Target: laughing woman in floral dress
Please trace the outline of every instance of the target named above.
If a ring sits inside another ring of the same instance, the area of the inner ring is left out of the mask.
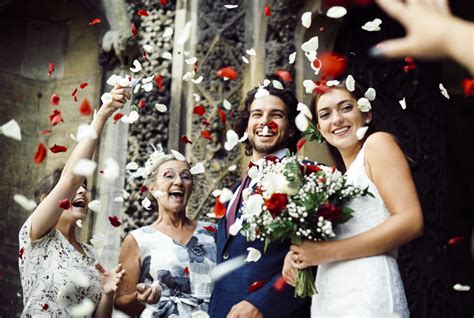
[[[97,261],[97,257],[92,247],[76,240],[76,225],[87,216],[87,184],[85,178],[73,173],[74,168],[81,159],[92,159],[97,143],[97,139],[85,138],[76,145],[63,170],[59,169],[49,176],[44,178],[36,189],[35,194],[38,206],[22,227],[19,234],[19,267],[23,292],[23,308],[22,317],[61,317],[82,316],[111,317],[113,300],[117,284],[124,273],[120,265],[108,273]],[[106,121],[117,109],[121,108],[129,95],[126,89],[118,86],[111,90],[113,100],[100,108],[90,125],[99,136]]]
[[[186,216],[185,210],[193,185],[193,179],[188,162],[176,160],[173,155],[166,155],[160,151],[155,151],[147,162],[145,170],[147,177],[145,184],[158,203],[159,218],[152,224],[133,231],[124,239],[120,256],[120,261],[127,272],[119,286],[115,303],[116,308],[130,315],[140,315],[144,317],[191,317],[192,312],[203,311],[207,312],[213,285],[208,274],[209,270],[214,268],[216,260],[215,225],[209,223],[193,221]]]

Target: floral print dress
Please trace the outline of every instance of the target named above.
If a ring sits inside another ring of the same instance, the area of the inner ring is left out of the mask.
[[[140,283],[157,284],[161,287],[161,297],[159,302],[152,306],[147,306],[140,317],[191,317],[192,312],[203,311],[207,312],[213,285],[208,273],[216,265],[216,246],[215,239],[216,225],[204,222],[198,222],[196,229],[187,245],[182,245],[157,229],[150,226],[146,226],[130,232],[136,241],[140,250],[141,270]]]
[[[84,311],[84,303],[90,303],[95,308],[101,298],[102,290],[99,275],[94,265],[98,261],[94,249],[89,245],[81,243],[86,255],[81,255],[56,228],[52,230],[40,239],[32,241],[30,238],[31,222],[31,215],[22,227],[19,233],[19,268],[23,293],[23,302],[24,308],[21,317],[69,317]]]

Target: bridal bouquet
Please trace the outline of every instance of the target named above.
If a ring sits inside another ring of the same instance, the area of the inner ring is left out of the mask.
[[[244,193],[244,206],[240,222],[242,222],[241,233],[250,241],[258,239],[265,242],[265,251],[271,241],[281,239],[290,238],[293,244],[299,244],[302,239],[321,241],[335,237],[334,226],[348,221],[352,216],[353,210],[343,205],[354,198],[367,195],[371,195],[367,188],[363,189],[348,184],[345,176],[334,168],[319,166],[313,163],[302,160],[295,156],[288,154],[284,159],[279,159],[273,156],[267,156],[260,165],[253,167],[249,170],[249,176],[257,179],[257,185],[253,193]],[[310,267],[297,272],[295,295],[301,297],[312,296],[316,291],[314,276]]]

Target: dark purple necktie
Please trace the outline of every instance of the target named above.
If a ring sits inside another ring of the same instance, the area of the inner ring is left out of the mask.
[[[242,191],[248,187],[250,183],[251,179],[248,175],[248,173],[246,173],[242,180],[241,185],[229,210],[227,216],[226,221],[227,237],[229,237],[229,229],[231,225],[235,222],[237,212],[240,207],[240,203],[242,198]]]

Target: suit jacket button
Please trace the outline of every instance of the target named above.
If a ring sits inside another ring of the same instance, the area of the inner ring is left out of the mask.
[[[229,255],[226,251],[225,253],[223,253],[222,257],[225,261],[226,260],[229,258]]]

